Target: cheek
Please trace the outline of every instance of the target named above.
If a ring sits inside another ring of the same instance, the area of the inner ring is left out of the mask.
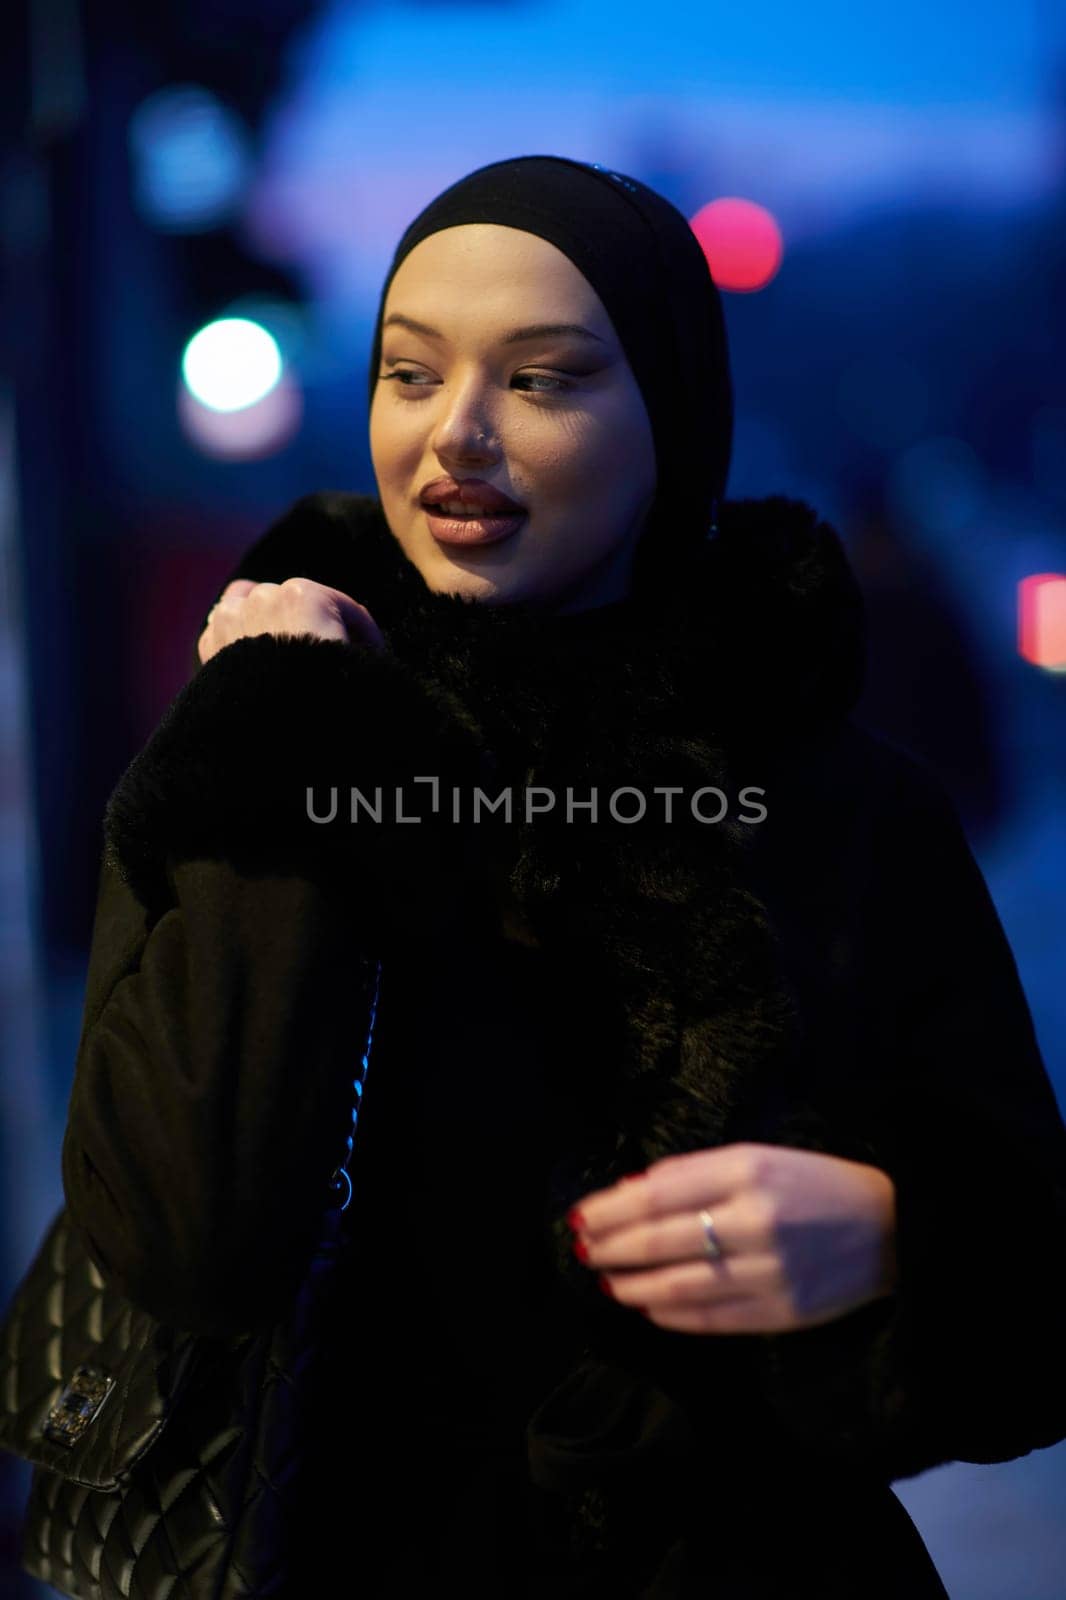
[[[572,518],[581,523],[600,546],[619,536],[618,530],[625,527],[634,512],[643,502],[649,489],[640,442],[622,427],[615,432],[600,429],[578,449],[560,461],[557,470],[551,474],[551,501],[568,520]]]
[[[415,471],[424,452],[421,438],[413,427],[388,407],[384,400],[372,408],[368,434],[371,458],[376,474],[383,485],[403,484],[411,473]]]
[[[379,405],[376,401],[371,405],[368,428],[368,436],[371,458],[376,470],[380,473],[385,465],[385,458],[387,451],[387,433]]]
[[[546,508],[550,505],[561,513],[570,509],[586,511],[593,506],[617,497],[618,488],[630,475],[626,468],[625,440],[614,431],[598,422],[594,425],[577,425],[567,430],[558,429],[542,437],[525,453],[533,484],[539,484],[541,505]]]
[[[372,447],[377,448],[388,446],[397,433],[395,419],[388,406],[387,397],[378,390],[370,410],[369,423],[369,435]]]
[[[624,395],[607,396],[581,423],[553,441],[556,449],[559,482],[566,482],[568,493],[585,503],[608,499],[616,505],[630,504],[643,496],[655,473],[654,449],[646,416]]]

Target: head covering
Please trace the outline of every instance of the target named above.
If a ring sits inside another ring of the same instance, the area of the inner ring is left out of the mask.
[[[380,297],[369,370],[369,398],[372,402],[380,366],[381,326],[388,289],[401,263],[419,242],[437,231],[469,223],[495,223],[539,235],[565,253],[593,287],[606,309],[640,388],[651,424],[658,468],[658,489],[639,549],[639,570],[648,572],[709,536],[725,491],[732,446],[733,420],[732,383],[722,302],[704,253],[687,219],[673,204],[638,180],[593,163],[540,155],[504,160],[483,166],[446,189],[413,220],[399,242]]]

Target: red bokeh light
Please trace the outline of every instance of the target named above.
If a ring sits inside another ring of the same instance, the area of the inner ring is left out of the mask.
[[[1066,671],[1066,574],[1034,574],[1020,581],[1018,588],[1018,649],[1023,658],[1044,669]]]
[[[783,256],[783,242],[780,228],[770,212],[753,202],[738,198],[719,198],[702,207],[691,220],[690,224],[704,251],[715,283],[720,289],[736,292],[753,292],[766,286],[777,275]]]

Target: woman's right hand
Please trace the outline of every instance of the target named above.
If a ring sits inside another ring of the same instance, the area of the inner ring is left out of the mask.
[[[223,648],[239,639],[268,633],[276,636],[310,634],[323,639],[360,642],[380,651],[387,649],[385,638],[368,610],[342,591],[303,577],[291,577],[280,583],[236,579],[228,584],[208,616],[207,624],[196,645],[202,664]]]

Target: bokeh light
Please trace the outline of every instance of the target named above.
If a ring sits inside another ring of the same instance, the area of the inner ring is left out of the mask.
[[[282,357],[276,338],[260,324],[246,317],[222,317],[206,325],[187,344],[182,359],[182,377],[191,395],[204,406],[219,412],[238,411],[257,404],[280,382],[283,369]]]
[[[246,189],[251,167],[251,139],[240,117],[205,88],[191,83],[161,89],[142,102],[131,117],[128,135],[135,205],[143,218],[162,231],[195,233],[214,228],[231,216]]]
[[[753,292],[763,288],[776,276],[783,258],[783,244],[781,232],[773,215],[762,206],[742,198],[719,198],[702,207],[691,220],[690,224],[704,251],[715,283],[721,289],[736,292]]]
[[[284,372],[280,381],[256,403],[234,410],[222,411],[203,404],[183,382],[178,385],[177,405],[179,420],[186,436],[201,454],[220,461],[258,460],[275,454],[295,437],[303,418],[303,394],[293,374]]]
[[[1018,584],[1018,649],[1023,658],[1046,670],[1066,673],[1066,575],[1046,573],[1028,576]]]
[[[315,356],[310,335],[308,306],[268,293],[249,293],[229,302],[219,310],[219,319],[241,319],[252,322],[267,332],[277,345],[284,368],[298,370],[306,380],[308,364],[313,364]]]

